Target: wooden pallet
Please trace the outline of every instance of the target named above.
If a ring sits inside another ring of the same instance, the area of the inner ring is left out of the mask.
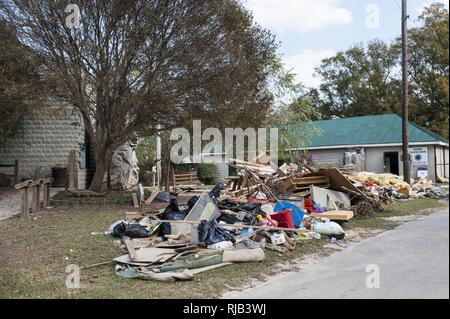
[[[198,180],[197,173],[193,173],[173,174],[173,177],[172,182],[174,186],[181,185],[189,184],[193,184],[198,183]]]

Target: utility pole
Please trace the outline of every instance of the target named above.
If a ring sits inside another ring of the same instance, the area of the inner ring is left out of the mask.
[[[409,95],[408,88],[408,50],[407,46],[408,38],[407,28],[408,26],[407,22],[408,18],[407,9],[407,0],[402,0],[402,84],[403,88],[402,109],[402,132],[403,160],[403,171],[404,179],[409,185],[411,182],[411,177],[410,156],[408,148],[409,144],[408,129],[409,122],[408,99]]]
[[[156,177],[158,189],[160,187],[161,179],[161,133],[160,127],[158,124],[157,128],[156,141]]]

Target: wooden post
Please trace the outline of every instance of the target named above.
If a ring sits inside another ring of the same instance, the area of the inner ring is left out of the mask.
[[[32,194],[32,202],[31,213],[33,214],[37,212],[38,212],[39,208],[39,198],[38,185],[33,185],[31,186]]]
[[[403,169],[404,181],[409,184],[411,184],[411,163],[409,151],[409,97],[408,74],[408,19],[409,17],[407,11],[407,0],[402,0],[402,92],[402,149],[403,153],[402,157],[403,163]]]
[[[22,200],[21,213],[21,217],[27,217],[29,212],[28,197],[28,187],[25,187],[21,189],[22,195]]]
[[[46,210],[48,208],[50,201],[49,202],[50,194],[50,186],[53,181],[53,178],[50,178],[43,181],[43,208]]]
[[[49,201],[49,183],[46,183],[44,180],[43,185],[43,208],[45,211],[48,207]]]
[[[74,189],[78,188],[78,172],[76,160],[76,151],[72,150],[69,154],[68,161],[68,184],[69,189]]]
[[[14,163],[14,178],[13,182],[15,186],[18,182],[19,168],[19,161],[17,158]]]

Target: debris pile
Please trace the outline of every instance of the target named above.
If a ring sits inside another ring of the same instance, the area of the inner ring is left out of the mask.
[[[392,174],[377,174],[365,172],[361,172],[351,175],[347,175],[347,178],[357,187],[367,195],[376,201],[384,203],[392,201],[395,199],[405,199],[411,197],[415,197],[424,196],[436,198],[445,198],[448,196],[440,187],[436,186],[429,180],[423,177],[420,178],[416,181],[412,181],[411,185],[402,180],[399,176]]]
[[[231,177],[228,187],[219,184],[211,190],[189,198],[186,205],[179,205],[177,196],[154,190],[147,200],[142,189],[137,192],[138,203],[150,204],[155,199],[168,202],[168,206],[161,210],[126,214],[126,218],[111,225],[108,233],[121,239],[128,253],[113,259],[116,263],[116,274],[123,277],[162,281],[183,280],[192,280],[195,274],[219,267],[241,262],[256,262],[264,260],[267,249],[282,253],[295,249],[298,242],[328,236],[332,242],[345,238],[344,224],[354,217],[366,216],[382,210],[382,204],[397,198],[404,198],[421,193],[439,193],[432,184],[423,179],[411,186],[391,174],[354,173],[345,176],[336,168],[317,170],[305,163],[284,165],[278,168],[273,163],[265,164],[259,157],[254,163],[231,159],[229,164],[237,169],[237,176]]]

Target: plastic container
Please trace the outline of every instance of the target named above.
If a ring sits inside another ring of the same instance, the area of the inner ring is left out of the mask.
[[[284,228],[296,228],[294,222],[292,215],[292,210],[290,209],[284,209],[277,213],[270,216],[270,217],[278,222],[278,226]]]
[[[285,210],[283,209],[290,209],[292,213],[292,217],[294,222],[295,227],[299,228],[302,224],[301,223],[304,216],[304,213],[301,208],[300,209],[297,205],[287,202],[279,202],[275,205],[274,210],[275,213]]]

